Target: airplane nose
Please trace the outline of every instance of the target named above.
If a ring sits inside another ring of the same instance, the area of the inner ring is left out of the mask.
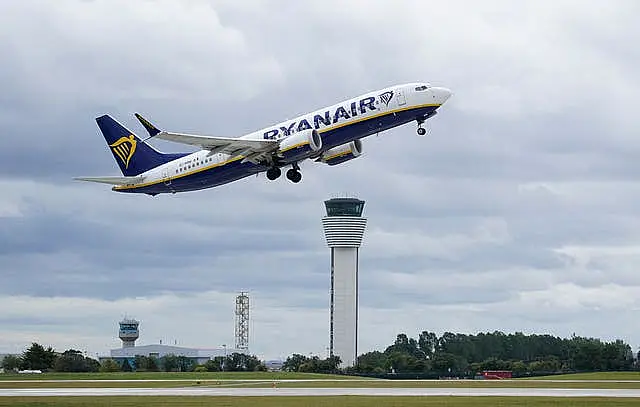
[[[432,87],[431,90],[433,97],[434,101],[437,103],[442,104],[446,102],[451,96],[452,95],[452,91],[450,89],[442,87]]]

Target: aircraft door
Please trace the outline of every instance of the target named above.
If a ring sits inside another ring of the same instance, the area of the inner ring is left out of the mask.
[[[171,180],[169,174],[169,170],[168,168],[164,168],[162,171],[162,174],[163,182],[166,186],[170,186],[171,184]]]
[[[406,105],[406,99],[403,88],[397,88],[395,91],[396,95],[396,99],[398,106],[402,107],[402,106]]]

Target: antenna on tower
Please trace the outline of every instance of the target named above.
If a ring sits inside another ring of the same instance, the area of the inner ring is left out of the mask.
[[[235,349],[247,350],[249,342],[249,298],[246,292],[241,292],[236,298],[236,306],[235,313],[236,317],[235,334]]]

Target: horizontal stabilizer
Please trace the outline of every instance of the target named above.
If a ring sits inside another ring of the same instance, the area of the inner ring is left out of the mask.
[[[85,181],[109,184],[114,185],[131,185],[141,183],[145,178],[141,176],[119,177],[112,176],[108,177],[77,177],[73,179],[76,180]]]

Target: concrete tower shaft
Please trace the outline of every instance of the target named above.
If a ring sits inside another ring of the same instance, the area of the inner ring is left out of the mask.
[[[340,356],[343,368],[355,365],[357,357],[358,305],[358,278],[359,248],[362,242],[366,226],[367,220],[361,216],[364,206],[364,201],[351,198],[338,198],[325,201],[327,216],[322,218],[324,233],[327,244],[331,250],[330,330],[330,356]]]

